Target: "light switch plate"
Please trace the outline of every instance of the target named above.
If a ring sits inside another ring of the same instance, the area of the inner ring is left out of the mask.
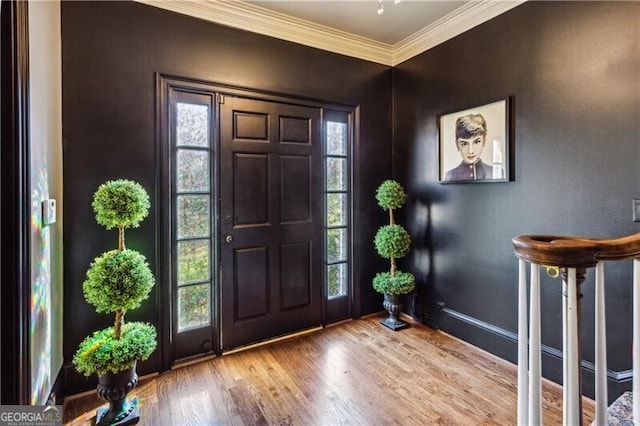
[[[42,221],[43,225],[49,225],[56,222],[56,199],[48,199],[42,201]]]
[[[633,211],[633,221],[636,222],[640,222],[640,199],[633,199],[632,202],[633,208],[632,213]]]

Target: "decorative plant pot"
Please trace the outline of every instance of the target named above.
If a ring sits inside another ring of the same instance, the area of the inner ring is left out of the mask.
[[[117,373],[109,373],[99,376],[99,383],[97,387],[97,392],[99,397],[109,402],[109,408],[101,407],[97,409],[96,425],[100,426],[105,425],[116,425],[120,426],[137,424],[139,420],[139,397],[127,398],[128,393],[138,384],[138,377],[136,371],[136,363],[131,368]]]
[[[389,315],[388,317],[380,321],[380,323],[389,328],[395,331],[405,328],[409,327],[408,323],[400,319],[399,317],[402,307],[401,301],[402,295],[396,295],[384,294],[384,298],[383,307],[388,311]]]

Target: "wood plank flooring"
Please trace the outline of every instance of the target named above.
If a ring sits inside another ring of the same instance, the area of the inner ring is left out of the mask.
[[[441,332],[418,324],[399,332],[390,331],[379,324],[379,315],[340,324],[317,332],[223,356],[179,368],[142,381],[133,392],[141,401],[141,425],[390,425],[516,425],[516,366]],[[102,403],[92,394],[66,400],[64,414],[65,424],[90,424],[95,421],[95,409]],[[562,424],[562,393],[559,385],[543,382],[543,418],[546,425]],[[584,425],[593,421],[593,401],[584,398]]]

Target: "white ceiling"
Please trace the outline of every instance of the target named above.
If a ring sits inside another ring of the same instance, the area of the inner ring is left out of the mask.
[[[397,4],[392,0],[382,0],[384,14],[378,15],[379,0],[291,0],[287,1],[251,0],[136,0],[142,3],[207,20],[228,26],[258,33],[333,52],[392,66],[396,65],[488,20],[517,6],[527,0],[476,0],[462,1],[426,0],[402,0]]]
[[[330,27],[379,42],[393,45],[401,41],[425,27],[464,5],[466,1],[415,1],[404,0],[397,4],[392,0],[387,0],[382,2],[384,12],[379,16],[377,12],[380,2],[370,0],[334,1],[303,0],[288,1],[255,0],[247,2],[257,6],[316,23]]]

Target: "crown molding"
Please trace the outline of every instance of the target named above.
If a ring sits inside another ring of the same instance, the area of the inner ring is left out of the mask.
[[[155,0],[136,0],[137,2],[206,20],[226,26],[244,30],[316,48],[391,66],[392,64],[393,46],[329,27],[273,11],[241,1],[227,1],[223,0],[213,1]]]
[[[193,1],[177,0],[134,0],[140,3],[164,9],[213,22],[222,25],[248,31],[328,51],[390,66],[394,66],[517,6],[527,0],[515,0],[471,1],[430,25],[394,45],[387,44],[294,17],[238,0]]]
[[[461,34],[527,1],[528,0],[499,0],[497,1],[471,1],[403,40],[393,46],[392,66],[394,66]]]

